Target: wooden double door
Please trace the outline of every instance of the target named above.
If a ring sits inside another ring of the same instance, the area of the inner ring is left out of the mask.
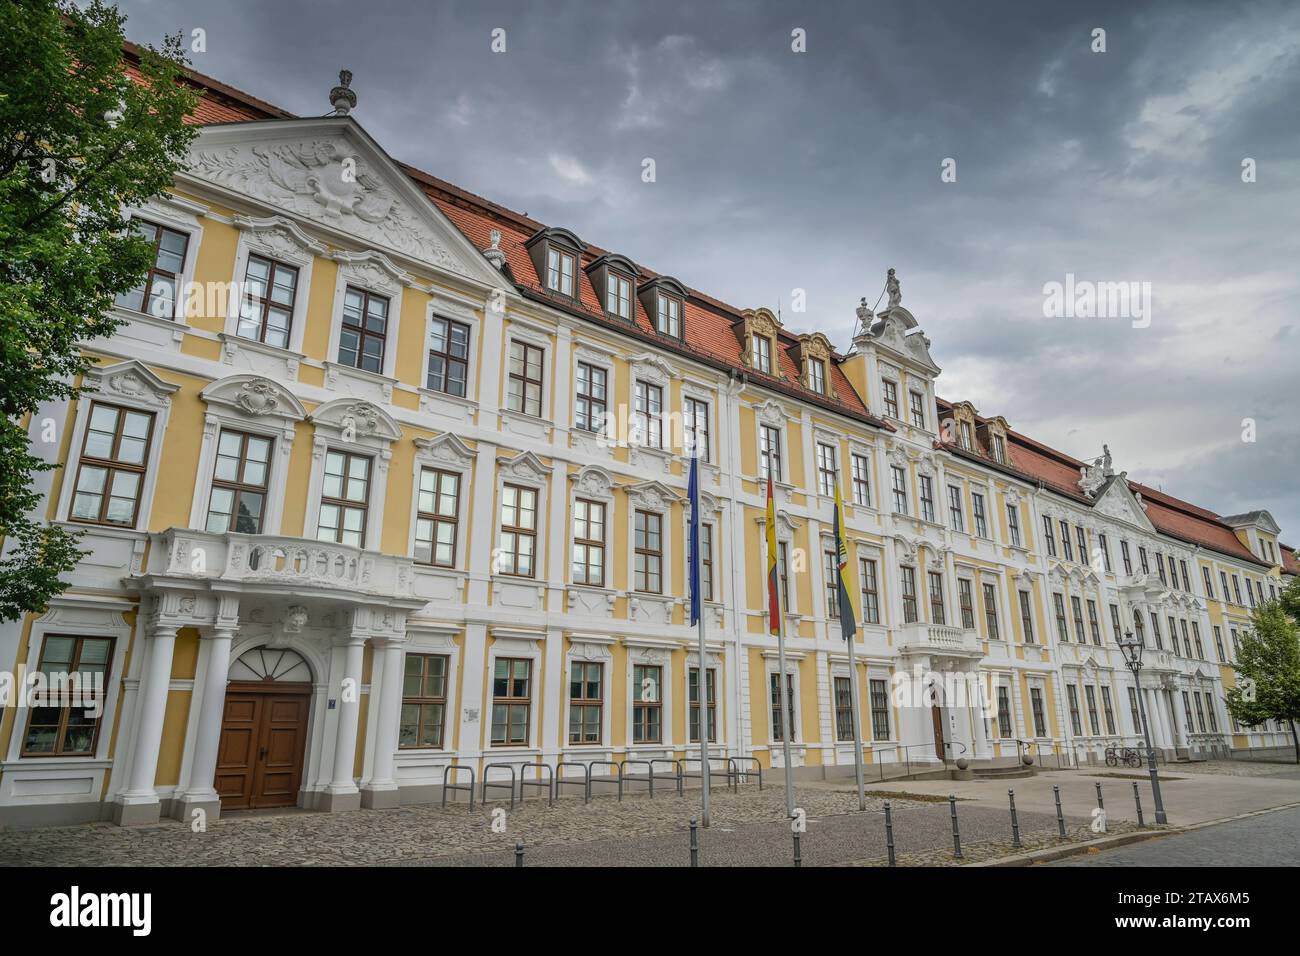
[[[301,780],[311,694],[310,683],[265,682],[230,682],[227,687],[214,785],[224,810],[296,806]]]

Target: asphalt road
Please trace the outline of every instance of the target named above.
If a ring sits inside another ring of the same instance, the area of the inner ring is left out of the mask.
[[[1265,813],[1184,833],[1176,834],[1093,854],[1075,857],[1045,865],[1085,867],[1131,867],[1300,866],[1300,807]]]

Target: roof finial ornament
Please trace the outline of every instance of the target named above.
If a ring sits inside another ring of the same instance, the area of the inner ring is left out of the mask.
[[[862,297],[856,311],[858,322],[858,328],[855,334],[855,337],[869,333],[874,316],[872,308],[867,303],[865,297]]]
[[[330,102],[334,109],[330,115],[337,116],[345,116],[357,105],[357,95],[349,88],[353,75],[348,69],[340,70],[339,77],[340,84],[330,91]]]
[[[887,309],[892,309],[898,307],[901,303],[901,294],[900,285],[894,268],[889,268],[887,274],[886,288],[889,296]]]
[[[499,270],[503,267],[506,261],[506,256],[504,252],[500,247],[502,235],[499,229],[493,228],[490,232],[490,246],[483,253],[484,257],[496,268]]]

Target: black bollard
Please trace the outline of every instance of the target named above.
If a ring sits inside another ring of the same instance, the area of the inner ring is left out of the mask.
[[[1105,810],[1104,809],[1104,804],[1102,790],[1102,786],[1099,781],[1095,784],[1097,795],[1098,808]]]
[[[956,799],[954,795],[949,795],[949,800],[952,826],[954,850],[954,856],[957,860],[963,858],[960,841],[959,826],[956,805]]]
[[[885,801],[884,806],[886,836],[887,840],[888,862],[888,866],[895,866],[896,863],[891,811],[891,805],[889,801]]]
[[[699,850],[697,820],[696,818],[691,818],[690,823],[690,867],[698,867]]]
[[[1144,820],[1138,783],[1134,782],[1132,786],[1134,794],[1137,813],[1138,823],[1140,827],[1144,826]]]
[[[515,867],[524,867],[524,844],[522,840],[517,840],[515,850]]]
[[[1014,800],[1014,790],[1008,789],[1009,798],[1010,812],[1013,836],[1013,846],[1019,848],[1022,846],[1020,837],[1017,812]]]
[[[801,848],[800,835],[796,830],[793,834],[794,857],[793,864],[795,868],[801,868]]]
[[[1059,786],[1054,785],[1053,788],[1054,793],[1058,826],[1058,834],[1060,839],[1066,839],[1067,836],[1063,816],[1059,790]]]

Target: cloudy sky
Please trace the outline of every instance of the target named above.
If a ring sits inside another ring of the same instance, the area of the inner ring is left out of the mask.
[[[1300,421],[1294,413],[1300,338],[1300,7],[1290,2],[999,3],[995,2],[483,2],[120,0],[130,38],[147,43],[176,30],[204,29],[207,51],[192,53],[194,67],[299,114],[323,114],[339,68],[354,71],[358,118],[393,156],[689,283],[739,307],[781,305],[788,328],[824,330],[841,349],[850,343],[858,298],[876,302],[889,266],[897,268],[905,303],[931,337],[944,397],[966,398],[1020,430],[1083,458],[1099,454],[1104,441],[1130,475],[1224,514],[1267,507],[1284,527],[1284,539],[1300,546]],[[1044,316],[1044,285],[1069,275],[1078,281],[1151,283],[1151,319]],[[656,182],[642,182],[643,159],[655,159]],[[806,312],[790,311],[796,288],[806,291]],[[491,50],[495,29],[504,29],[505,53]],[[804,30],[806,52],[792,51],[794,30]],[[955,160],[955,181],[942,181],[944,160]],[[1243,441],[1243,420],[1254,420],[1256,441]],[[1253,160],[1256,182],[1242,182],[1246,159]],[[1093,52],[1097,28],[1104,29],[1105,52]]]

